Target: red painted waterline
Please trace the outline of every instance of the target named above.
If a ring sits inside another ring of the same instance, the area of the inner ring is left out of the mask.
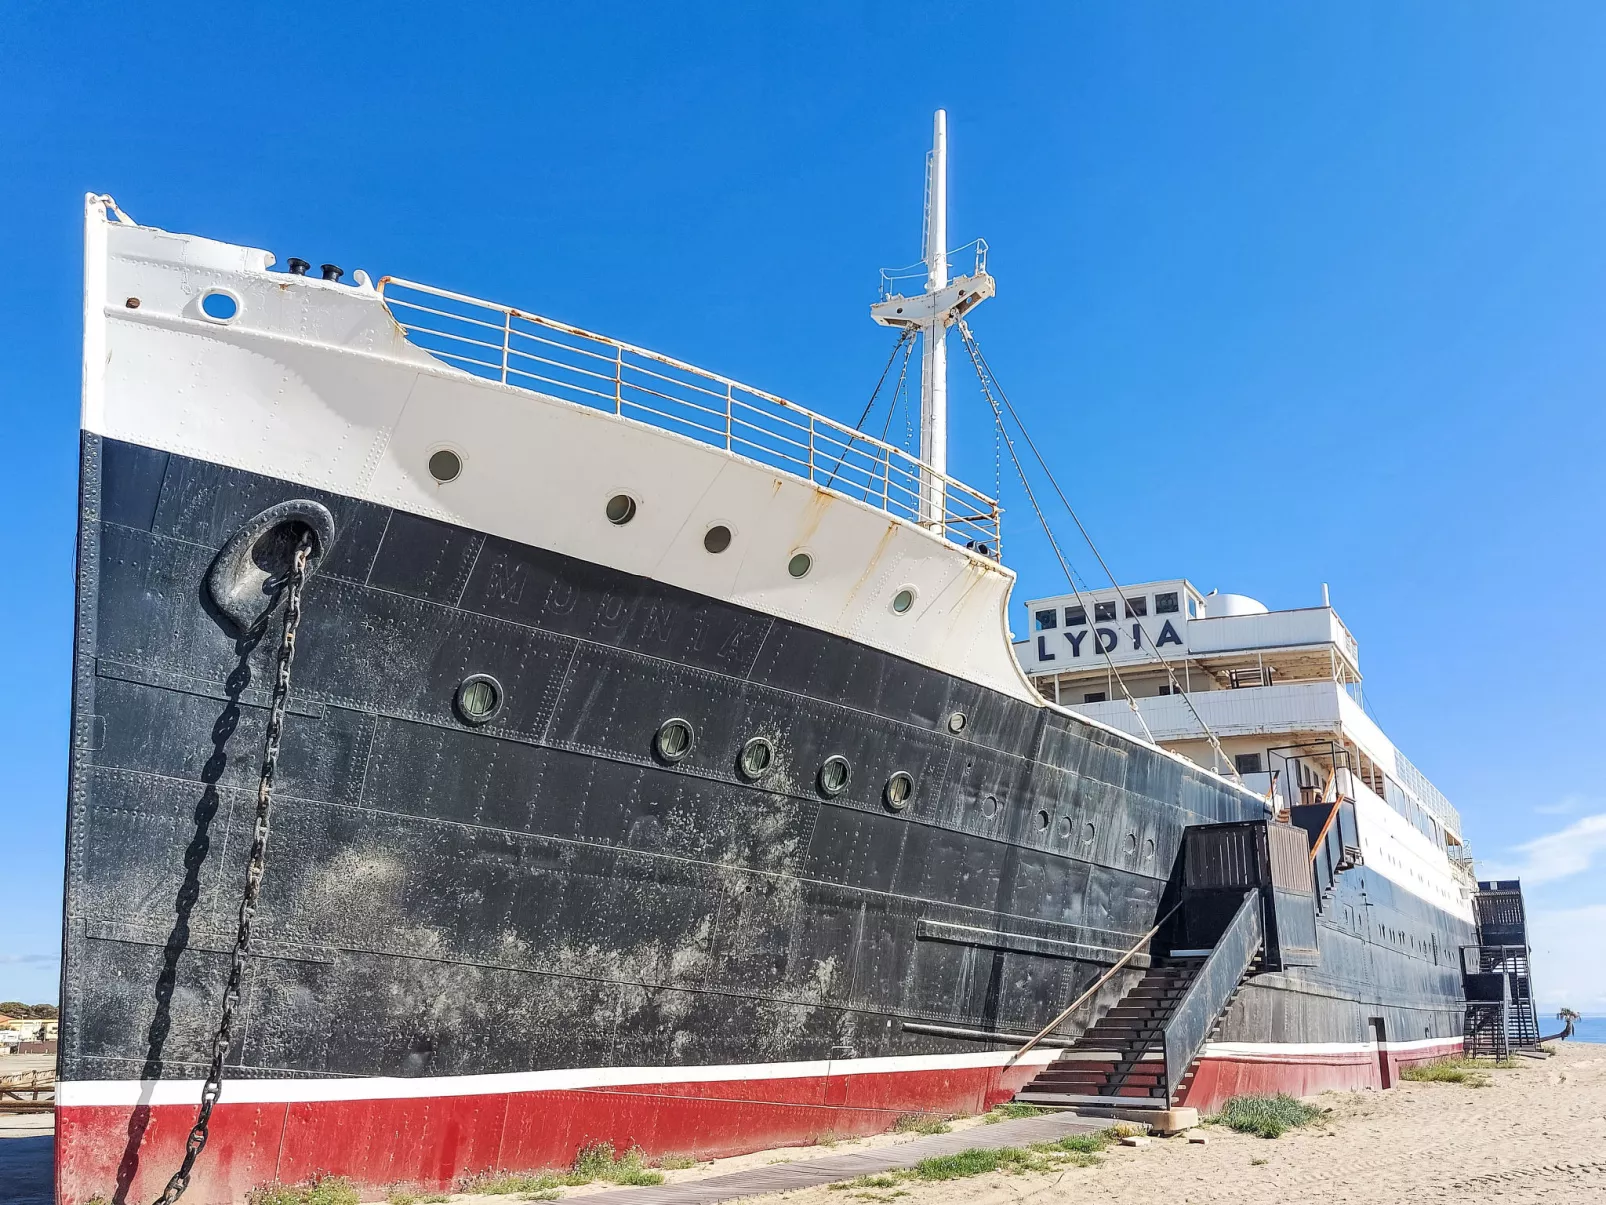
[[[396,1184],[447,1191],[465,1177],[488,1171],[564,1167],[585,1144],[607,1141],[620,1150],[638,1146],[648,1157],[673,1154],[712,1158],[807,1142],[827,1133],[848,1137],[882,1132],[907,1113],[976,1114],[1010,1097],[1040,1070],[1030,1065],[644,1085],[460,1096],[278,1103],[220,1103],[213,1112],[208,1145],[198,1161],[185,1205],[232,1205],[261,1184],[299,1182],[321,1174],[347,1176],[369,1198]],[[157,1196],[181,1159],[195,1109],[189,1105],[67,1106],[56,1109],[57,1204],[82,1205],[98,1196],[119,1205],[138,1205]],[[1381,1065],[1375,1049],[1325,1054],[1214,1056],[1202,1060],[1184,1103],[1208,1110],[1235,1093],[1284,1091],[1294,1094],[1381,1086]],[[1434,1047],[1387,1053],[1393,1080],[1399,1067],[1456,1053],[1462,1044],[1459,1039]]]
[[[1379,1089],[1397,1084],[1401,1068],[1460,1054],[1464,1040],[1455,1038],[1430,1046],[1417,1046],[1396,1050],[1358,1047],[1354,1049],[1322,1053],[1302,1052],[1283,1055],[1256,1051],[1253,1055],[1215,1054],[1201,1060],[1191,1084],[1176,1103],[1211,1112],[1233,1095],[1284,1093],[1299,1097],[1331,1090]],[[1384,1083],[1384,1064],[1389,1077]]]
[[[220,1102],[213,1112],[208,1145],[198,1162],[185,1205],[228,1205],[265,1182],[295,1183],[321,1173],[346,1176],[372,1197],[394,1183],[444,1191],[476,1172],[566,1167],[583,1145],[610,1141],[618,1151],[638,1146],[646,1155],[683,1154],[706,1159],[807,1142],[821,1135],[856,1136],[882,1132],[910,1111],[971,1115],[1008,1098],[1040,1069],[1027,1065],[845,1075],[662,1084],[444,1097],[258,1104]],[[56,1109],[57,1205],[82,1205],[94,1197],[135,1205],[156,1197],[178,1164],[195,1112],[192,1105],[69,1106]]]

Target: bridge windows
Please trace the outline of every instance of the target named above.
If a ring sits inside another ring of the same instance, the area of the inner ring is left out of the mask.
[[[1125,599],[1125,616],[1130,619],[1143,617],[1148,614],[1148,601],[1146,595]]]
[[[1087,619],[1085,607],[1078,605],[1065,607],[1065,623],[1067,627],[1086,625]]]
[[[1155,594],[1154,601],[1155,615],[1179,613],[1179,597],[1178,592],[1163,592]]]
[[[1036,630],[1040,631],[1056,629],[1057,624],[1057,612],[1053,609],[1036,611],[1035,618]]]
[[[1095,602],[1094,609],[1095,621],[1102,622],[1112,622],[1116,620],[1116,605],[1114,601]]]

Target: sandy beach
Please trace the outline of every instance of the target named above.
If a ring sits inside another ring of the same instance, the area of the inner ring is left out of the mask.
[[[1331,1111],[1322,1122],[1269,1141],[1213,1126],[1200,1127],[1208,1144],[1191,1144],[1186,1137],[1157,1140],[1139,1149],[1113,1148],[1099,1167],[1073,1168],[1048,1176],[992,1174],[965,1180],[933,1183],[907,1182],[895,1190],[845,1191],[825,1188],[775,1195],[793,1205],[845,1205],[844,1197],[887,1201],[900,1191],[899,1205],[920,1205],[964,1201],[968,1205],[1057,1200],[1135,1205],[1140,1202],[1282,1205],[1292,1201],[1351,1202],[1386,1205],[1424,1200],[1538,1202],[1606,1201],[1606,1046],[1562,1043],[1555,1058],[1543,1061],[1520,1060],[1516,1069],[1491,1071],[1488,1088],[1470,1088],[1459,1084],[1405,1082],[1391,1091],[1320,1095],[1309,1100]]]
[[[891,1188],[818,1187],[746,1199],[768,1205],[861,1205],[862,1201],[903,1205],[1013,1205],[1018,1202],[1094,1202],[1100,1205],[1210,1205],[1283,1205],[1297,1201],[1393,1205],[1419,1201],[1606,1202],[1606,1046],[1560,1043],[1550,1060],[1519,1059],[1513,1069],[1491,1069],[1488,1087],[1406,1081],[1388,1092],[1327,1093],[1308,1100],[1327,1111],[1321,1121],[1270,1141],[1209,1124],[1192,1132],[1208,1139],[1202,1146],[1181,1135],[1136,1148],[1111,1147],[1097,1167],[1072,1167],[1049,1175],[996,1173],[945,1182],[904,1181]],[[667,1173],[671,1184],[786,1160],[798,1161],[912,1140],[891,1135],[830,1147],[764,1152]],[[618,1193],[595,1186],[563,1194],[588,1196],[598,1205]],[[486,1205],[511,1198],[458,1196],[460,1205]]]

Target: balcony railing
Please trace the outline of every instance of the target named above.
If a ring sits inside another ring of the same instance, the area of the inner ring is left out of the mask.
[[[994,560],[1000,556],[1000,507],[995,500],[934,469],[903,450],[777,396],[659,354],[544,317],[394,277],[384,277],[377,285],[386,305],[411,342],[450,365],[484,378],[626,417],[718,447],[911,521]],[[927,513],[932,498],[939,499],[943,514]]]

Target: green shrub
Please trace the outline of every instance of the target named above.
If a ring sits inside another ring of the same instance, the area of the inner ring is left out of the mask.
[[[1281,1093],[1274,1095],[1251,1095],[1235,1096],[1227,1100],[1219,1112],[1206,1120],[1226,1125],[1239,1132],[1250,1133],[1266,1138],[1278,1138],[1289,1129],[1309,1124],[1323,1114],[1321,1109],[1303,1104],[1291,1096]]]
[[[661,1156],[656,1162],[656,1166],[666,1170],[684,1170],[696,1166],[697,1160],[688,1156],[676,1155]]]
[[[247,1194],[248,1205],[358,1205],[358,1194],[351,1182],[343,1177],[316,1177],[297,1185],[270,1184],[258,1187]]]

